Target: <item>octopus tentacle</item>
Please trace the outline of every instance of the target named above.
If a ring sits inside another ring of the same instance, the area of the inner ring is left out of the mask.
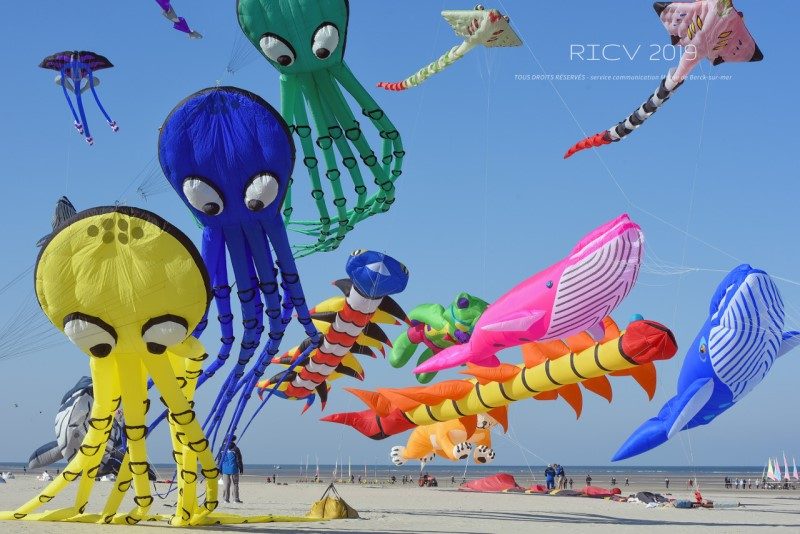
[[[320,216],[319,221],[305,222],[291,222],[287,220],[287,224],[293,226],[296,231],[308,235],[317,235],[320,241],[325,241],[330,234],[331,219],[325,199],[325,194],[322,186],[319,168],[319,162],[311,135],[312,131],[304,101],[299,97],[295,103],[294,117],[295,117],[294,131],[300,139],[302,151],[304,155],[303,163],[309,174],[312,187],[311,195],[315,202]],[[284,215],[291,215],[291,203],[288,195],[285,204]]]
[[[391,188],[386,184],[386,198],[383,204],[372,202],[372,210],[387,211],[394,201],[394,183],[402,174],[402,167],[405,154],[402,139],[397,129],[389,118],[383,111],[374,99],[360,83],[346,64],[342,64],[330,69],[332,75],[341,85],[356,101],[361,106],[364,113],[379,131],[381,136],[384,140],[381,162],[385,165],[392,163],[391,170],[389,177],[391,184]],[[377,198],[381,193],[377,193],[373,198]]]
[[[218,484],[219,471],[214,460],[209,441],[205,436],[184,393],[178,388],[178,384],[174,377],[169,362],[165,359],[157,357],[146,357],[144,363],[154,380],[170,410],[172,419],[176,426],[179,438],[184,447],[183,454],[183,471],[196,473],[197,460],[202,468],[201,472],[206,478],[206,495],[204,503],[197,513],[192,515],[189,524],[197,524],[205,516],[214,510],[217,506]],[[191,464],[196,453],[196,463]],[[185,471],[188,467],[195,471]]]
[[[303,93],[311,110],[311,114],[316,130],[320,134],[315,143],[322,151],[327,168],[326,175],[334,195],[333,203],[336,208],[338,219],[334,241],[342,241],[347,230],[347,213],[346,200],[341,182],[341,172],[337,165],[335,152],[332,145],[336,144],[345,161],[355,162],[352,152],[346,141],[342,139],[343,132],[341,127],[323,103],[322,97],[318,91],[313,74],[298,75],[303,85]]]
[[[146,379],[141,359],[132,354],[123,354],[116,357],[118,377],[122,395],[122,405],[125,422],[124,430],[129,454],[128,466],[131,471],[135,493],[134,501],[136,506],[122,518],[126,524],[133,525],[146,518],[153,500],[149,485],[149,464],[147,460],[146,438],[145,402],[147,398]]]
[[[81,446],[74,457],[57,477],[51,482],[35,497],[12,512],[0,514],[0,519],[25,519],[44,504],[49,502],[78,477],[85,476],[92,464],[93,454],[91,454],[95,447],[101,447],[107,440],[107,430],[101,422],[106,421],[111,422],[116,405],[113,395],[113,385],[109,383],[107,388],[102,386],[96,392],[90,415],[90,423],[97,420],[98,424],[90,424],[86,435]],[[79,514],[83,503],[80,493],[75,502],[74,506],[45,513],[46,518],[54,520],[65,519]],[[113,376],[114,361],[92,358],[90,364],[93,376]]]

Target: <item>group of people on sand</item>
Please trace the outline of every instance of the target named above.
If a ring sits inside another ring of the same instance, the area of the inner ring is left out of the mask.
[[[557,463],[548,465],[544,472],[547,490],[559,489],[560,490],[567,489],[567,484],[571,490],[573,486],[573,482],[572,478],[567,479],[565,470],[563,466]]]
[[[756,478],[750,478],[746,479],[742,478],[725,477],[724,482],[725,489],[747,490],[745,489],[795,489],[796,486],[787,480],[781,481],[773,481],[769,480],[765,477],[760,479]]]

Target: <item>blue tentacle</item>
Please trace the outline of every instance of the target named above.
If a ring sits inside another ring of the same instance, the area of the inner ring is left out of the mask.
[[[93,73],[90,69],[88,76],[88,83],[97,105],[100,110],[113,130],[117,132],[118,128],[116,121],[112,120],[102,104],[96,92]]]
[[[70,96],[70,92],[66,84],[67,76],[63,68],[61,71],[61,85],[64,95],[74,119],[74,124],[76,128],[81,135],[83,134],[83,125],[80,120],[76,112],[75,108],[73,104]]]

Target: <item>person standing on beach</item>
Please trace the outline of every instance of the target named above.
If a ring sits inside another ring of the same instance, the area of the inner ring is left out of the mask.
[[[629,477],[626,477],[625,480],[625,486],[629,486]]]
[[[558,489],[566,489],[566,480],[565,471],[562,465],[558,464],[555,465],[557,480],[558,478]]]
[[[551,463],[547,467],[544,472],[546,482],[546,486],[548,490],[555,489],[555,481],[556,471]]]
[[[223,455],[221,465],[221,469],[223,476],[223,498],[226,503],[230,502],[231,485],[233,487],[233,495],[235,503],[242,503],[239,494],[239,475],[243,473],[243,462],[241,452],[235,442],[237,436],[233,436],[230,441],[228,448]]]
[[[665,483],[666,489],[669,489],[669,485],[670,481],[669,478],[665,478]]]
[[[569,481],[569,488],[572,489],[573,487],[573,480],[570,476]]]
[[[591,486],[591,483],[592,479],[591,475],[587,474],[586,479],[586,486]]]

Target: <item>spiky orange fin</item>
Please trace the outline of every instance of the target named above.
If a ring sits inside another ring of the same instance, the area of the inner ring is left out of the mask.
[[[546,391],[538,394],[533,397],[534,399],[542,401],[552,401],[558,399],[558,393],[554,389],[550,391]]]
[[[564,343],[568,347],[567,354],[570,352],[575,353],[581,352],[595,345],[595,340],[586,332],[582,332],[568,338]]]
[[[631,376],[644,390],[648,396],[649,400],[653,400],[657,386],[657,373],[655,365],[651,362],[646,364],[635,367],[622,371],[612,373],[612,376]]]
[[[508,406],[503,406],[501,407],[495,408],[489,411],[488,414],[497,421],[503,428],[504,432],[508,431]]]
[[[420,402],[416,401],[405,396],[402,390],[384,389],[380,389],[379,392],[394,408],[404,412],[408,412],[420,406]]]
[[[572,384],[561,387],[557,391],[558,395],[561,397],[572,407],[576,414],[576,418],[579,419],[582,412],[583,399],[580,387],[576,384]]]
[[[605,399],[610,403],[613,398],[613,388],[606,376],[601,376],[596,378],[585,380],[582,384],[586,389]]]
[[[603,321],[605,331],[605,335],[601,343],[605,343],[621,336],[621,332],[616,322],[610,316],[606,316]]]
[[[468,438],[472,436],[475,432],[477,428],[477,415],[470,416],[466,416],[459,419],[459,422],[463,425],[466,432],[467,432]]]
[[[381,416],[387,416],[392,412],[393,408],[390,402],[379,393],[351,388],[345,388],[345,390],[357,397],[376,413]]]
[[[569,353],[569,349],[562,340],[551,340],[541,342],[529,343],[522,346],[523,356],[525,367],[529,369],[533,368],[543,363],[549,359],[554,359]]]
[[[465,380],[450,380],[429,386],[404,388],[393,390],[393,391],[421,404],[426,405],[433,406],[447,400],[458,400],[468,395],[473,389],[473,384]]]
[[[520,373],[522,369],[516,365],[506,364],[502,364],[497,367],[485,367],[467,362],[467,370],[460,371],[460,374],[471,376],[477,379],[479,383],[483,386],[493,382],[503,383],[514,378]]]

